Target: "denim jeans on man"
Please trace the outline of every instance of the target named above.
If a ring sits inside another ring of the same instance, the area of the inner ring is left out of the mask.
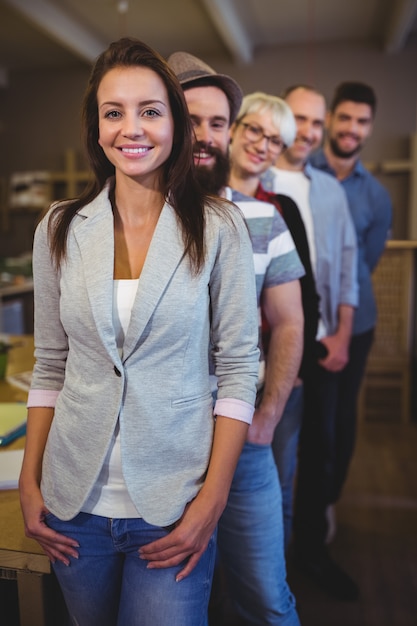
[[[219,521],[218,534],[218,545],[221,565],[226,578],[229,591],[240,617],[252,626],[299,626],[299,620],[295,606],[295,600],[286,581],[286,569],[284,552],[281,492],[276,465],[270,445],[258,445],[247,442],[242,451],[235,473],[226,508]]]
[[[292,533],[293,515],[294,483],[297,465],[298,445],[303,413],[303,385],[301,384],[292,389],[280,421],[275,430],[272,445],[273,452],[278,471],[282,494],[282,502],[284,529],[284,548],[286,553],[290,542]]]
[[[205,624],[216,550],[216,535],[212,536],[207,549],[190,575],[177,583],[174,578],[184,565],[163,569],[147,569],[147,562],[139,558],[138,548],[167,534],[171,530],[149,525],[142,519],[110,519],[80,512],[72,521],[62,521],[51,514],[47,515],[46,522],[52,529],[78,540],[79,546],[79,559],[72,559],[68,567],[59,561],[54,564],[54,569],[63,593],[73,623],[79,626],[201,626]]]

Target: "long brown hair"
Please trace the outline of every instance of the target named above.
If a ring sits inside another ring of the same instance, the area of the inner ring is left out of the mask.
[[[99,127],[97,93],[101,81],[106,73],[116,67],[129,67],[142,66],[150,69],[159,75],[166,87],[174,123],[174,137],[172,151],[164,165],[163,194],[176,212],[183,235],[185,250],[195,271],[200,271],[204,261],[204,206],[208,199],[201,189],[195,177],[193,159],[193,130],[181,85],[163,57],[143,42],[132,38],[123,38],[112,43],[98,58],[92,70],[84,97],[82,111],[82,133],[83,143],[94,178],[77,199],[63,202],[56,205],[49,223],[49,232],[52,257],[57,266],[65,258],[67,237],[71,221],[80,208],[93,200],[102,190],[108,178],[115,174],[115,168],[107,158],[98,142],[99,136]]]

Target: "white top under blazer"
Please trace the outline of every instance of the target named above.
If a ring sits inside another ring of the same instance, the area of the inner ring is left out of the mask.
[[[211,453],[215,414],[250,421],[253,414],[259,361],[257,307],[252,247],[244,218],[236,206],[225,206],[228,216],[207,206],[205,217],[205,262],[199,274],[192,273],[175,211],[168,203],[164,205],[154,232],[139,281],[121,354],[113,322],[114,223],[109,191],[114,182],[110,180],[94,200],[80,209],[71,221],[67,238],[67,254],[58,269],[51,258],[48,228],[51,211],[41,220],[36,230],[33,247],[35,364],[28,406],[54,406],[54,413],[43,457],[41,488],[46,507],[61,520],[70,520],[82,510],[103,468],[117,425],[120,429],[121,460],[124,479],[136,510],[147,523],[167,527],[180,518],[187,503],[195,497],[203,484]],[[214,413],[209,378],[209,347],[212,353],[218,384],[218,393]]]

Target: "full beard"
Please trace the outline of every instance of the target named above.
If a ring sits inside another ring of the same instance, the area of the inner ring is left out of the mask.
[[[343,159],[349,159],[359,154],[362,149],[362,144],[360,143],[353,149],[348,151],[340,149],[337,139],[331,137],[329,140],[331,150],[336,157]]]
[[[198,153],[200,149],[215,157],[215,163],[212,167],[208,167],[196,165],[196,177],[200,185],[205,192],[214,195],[218,195],[224,187],[228,184],[230,169],[230,165],[228,155],[223,154],[219,149],[200,143],[195,145],[194,152]]]

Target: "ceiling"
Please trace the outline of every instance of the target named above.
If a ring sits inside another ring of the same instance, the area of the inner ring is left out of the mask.
[[[388,54],[397,54],[417,38],[417,0],[306,0],[0,0],[0,85],[7,86],[10,74],[16,71],[89,65],[111,41],[125,35],[137,37],[152,46],[165,56],[176,50],[185,50],[203,58],[223,58],[239,64],[252,63],[260,49],[292,44],[337,42],[366,43]]]

